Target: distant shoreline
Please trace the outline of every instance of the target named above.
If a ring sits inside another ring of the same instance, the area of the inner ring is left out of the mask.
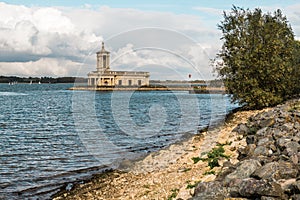
[[[225,88],[217,87],[198,88],[190,87],[156,87],[152,86],[138,87],[97,87],[79,86],[75,86],[77,87],[72,87],[68,89],[71,90],[78,90],[97,91],[187,91],[192,94],[226,94]]]
[[[59,77],[55,78],[51,77],[27,77],[9,76],[0,76],[0,83],[26,83],[24,84],[29,83],[27,84],[34,83],[49,83],[53,84],[58,83],[87,83],[87,79],[86,78],[78,77]]]

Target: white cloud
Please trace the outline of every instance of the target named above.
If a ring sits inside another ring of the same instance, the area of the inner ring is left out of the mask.
[[[80,63],[73,62],[69,60],[53,58],[42,58],[36,61],[22,62],[1,62],[0,69],[0,74],[7,75],[13,75],[17,72],[19,72],[19,75],[24,76],[57,76],[58,74],[61,76],[70,76],[70,75],[74,76],[78,75],[75,73],[80,69],[81,65]]]
[[[70,18],[64,15],[62,11],[55,8],[30,8],[23,6],[18,6],[0,3],[0,67],[2,75],[41,75],[39,76],[48,75],[57,76],[76,75],[76,68],[79,62],[86,60],[90,62],[89,54],[94,48],[97,43],[102,40],[102,37],[88,30],[84,30],[80,27],[76,27]]]
[[[62,12],[56,9],[52,8],[42,8],[38,9],[32,13],[33,22],[39,31],[51,33],[66,34],[74,33],[76,31],[74,26],[70,19],[65,16],[62,15]]]
[[[130,66],[145,66],[150,64],[171,67],[180,72],[190,72],[189,64],[182,60],[175,57],[171,52],[182,55],[193,62],[204,61],[199,58],[197,59],[199,51],[191,51],[186,47],[188,43],[193,45],[199,43],[208,48],[210,57],[219,47],[216,43],[220,36],[218,30],[207,28],[198,16],[188,15],[181,15],[165,12],[144,11],[132,9],[114,8],[103,6],[98,9],[93,9],[88,5],[83,8],[79,8],[27,7],[0,3],[0,70],[1,74],[30,75],[45,75],[62,76],[75,74],[80,63],[88,67],[81,70],[79,75],[84,76],[95,64],[95,53],[100,47],[100,43],[103,39],[107,40],[108,48],[111,44],[112,55],[117,56],[124,51],[131,51],[128,55],[118,59],[119,66],[123,65]],[[145,46],[145,45],[169,50],[170,52],[140,50],[138,51],[133,50]],[[147,35],[140,31],[131,31],[129,35],[127,30],[140,29],[144,27],[157,27],[154,29],[144,29]],[[168,35],[168,31],[157,31],[157,29],[178,31],[177,34]],[[182,38],[181,33],[186,34]]]

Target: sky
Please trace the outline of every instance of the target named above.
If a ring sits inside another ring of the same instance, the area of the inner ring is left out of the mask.
[[[120,70],[150,71],[151,79],[159,80],[187,80],[190,73],[193,79],[211,79],[216,77],[210,62],[222,47],[221,33],[217,26],[223,18],[221,13],[230,11],[232,5],[252,9],[258,7],[265,12],[272,12],[280,8],[288,19],[294,32],[296,39],[300,39],[300,2],[293,0],[259,0],[237,0],[233,1],[215,0],[205,1],[183,0],[145,1],[131,0],[127,1],[121,0],[80,0],[76,1],[66,0],[14,0],[0,1],[0,75],[33,76],[50,76],[54,77],[67,76],[77,76],[86,77],[88,72],[95,70],[96,62],[96,52],[100,50],[102,41],[106,42],[104,47],[111,52],[111,70]]]

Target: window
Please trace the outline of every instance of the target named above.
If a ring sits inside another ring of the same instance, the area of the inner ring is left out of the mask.
[[[132,84],[132,80],[128,80],[128,85],[131,86]]]
[[[106,68],[106,55],[103,55],[103,68]]]
[[[142,85],[142,81],[140,80],[138,80],[138,85],[141,86]]]
[[[122,85],[122,80],[118,80],[118,85]]]

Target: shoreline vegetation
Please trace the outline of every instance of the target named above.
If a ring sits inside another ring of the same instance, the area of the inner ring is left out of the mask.
[[[14,83],[12,82],[21,83],[49,83],[53,84],[58,83],[75,83],[75,82],[79,83],[83,83],[87,82],[87,80],[86,78],[78,77],[59,77],[55,78],[51,77],[27,77],[9,76],[0,76],[0,83]]]
[[[95,176],[90,180],[85,183],[76,185],[69,191],[63,190],[53,197],[54,200],[69,199],[165,199],[169,200],[174,199],[187,199],[192,198],[199,183],[214,181],[221,172],[229,165],[237,165],[240,161],[238,160],[239,154],[238,150],[243,149],[247,147],[246,137],[234,131],[240,124],[246,124],[249,118],[259,114],[268,112],[274,108],[264,108],[266,109],[248,111],[238,110],[227,115],[225,123],[210,130],[206,130],[190,137],[179,143],[173,144],[168,147],[157,152],[151,153],[141,160],[133,162],[124,160],[119,169],[103,173]]]

